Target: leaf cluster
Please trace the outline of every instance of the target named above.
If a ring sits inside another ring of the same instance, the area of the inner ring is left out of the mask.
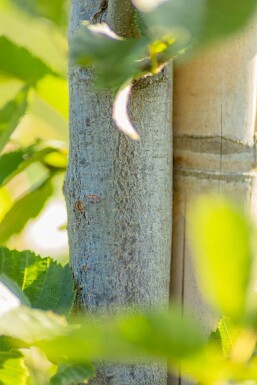
[[[177,0],[155,1],[150,2],[146,0],[132,0],[135,8],[135,20],[141,36],[137,39],[122,39],[110,31],[108,32],[105,24],[83,26],[76,37],[70,43],[70,56],[73,63],[93,67],[97,73],[97,84],[104,87],[123,90],[128,83],[132,86],[133,80],[137,78],[156,74],[172,59],[185,54],[189,56],[199,50],[221,39],[226,38],[240,30],[250,20],[256,9],[257,4],[256,0],[251,0],[244,2],[237,0]],[[122,119],[113,119],[119,129],[134,139],[139,137],[133,128],[127,129],[127,123],[123,124]],[[115,103],[122,93],[118,92],[114,104],[115,109]],[[124,97],[125,107],[128,108],[128,100]],[[125,120],[129,120],[127,111]]]
[[[23,0],[2,0],[0,7],[0,77],[1,97],[7,90],[7,98],[3,97],[4,102],[0,108],[0,195],[1,199],[0,222],[0,244],[7,244],[12,236],[21,232],[29,221],[38,216],[49,199],[56,193],[55,182],[55,176],[64,174],[67,163],[67,144],[60,141],[42,141],[41,139],[25,140],[29,144],[24,144],[22,134],[17,136],[17,132],[27,119],[28,123],[32,117],[36,116],[47,125],[60,132],[65,130],[67,122],[67,94],[66,73],[60,68],[65,66],[65,57],[60,57],[56,52],[56,58],[53,57],[53,48],[45,36],[47,32],[52,33],[55,39],[61,39],[62,31],[61,26],[67,18],[67,0],[58,0],[54,2]],[[34,126],[31,134],[39,138],[44,137],[44,133]],[[22,187],[18,188],[17,180],[21,182]],[[39,176],[35,175],[35,170],[40,170]],[[45,52],[45,46],[47,50],[47,56]],[[14,87],[14,91],[10,91]]]
[[[70,380],[77,381],[91,377],[95,373],[88,362],[93,361],[119,363],[124,362],[128,365],[139,365],[150,364],[156,360],[167,359],[171,373],[180,370],[183,376],[195,381],[208,385],[224,382],[239,384],[245,381],[257,382],[257,369],[256,352],[257,340],[256,317],[257,305],[252,274],[253,268],[256,263],[256,230],[244,212],[219,196],[199,197],[191,206],[190,213],[188,217],[196,277],[203,296],[213,310],[217,321],[217,329],[212,332],[208,341],[203,333],[204,325],[196,322],[185,308],[182,315],[180,307],[172,305],[168,312],[158,309],[146,312],[126,309],[110,316],[104,315],[67,317],[73,304],[74,294],[71,275],[68,266],[62,267],[49,258],[42,259],[29,252],[11,251],[5,248],[0,249],[0,259],[1,305],[0,326],[1,334],[5,336],[0,339],[0,349],[3,361],[8,363],[7,368],[3,365],[3,373],[8,370],[14,359],[20,371],[19,377],[26,376],[24,370],[24,349],[35,349],[46,357],[55,367],[50,383],[57,384],[59,380],[68,385]],[[65,319],[57,314],[67,314]]]

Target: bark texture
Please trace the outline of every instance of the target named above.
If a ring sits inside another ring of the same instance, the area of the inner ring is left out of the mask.
[[[256,56],[257,48],[256,21],[248,29],[235,38],[182,66],[176,68],[174,80],[174,174],[173,255],[171,273],[171,296],[178,298],[183,307],[193,309],[197,319],[205,323],[206,327],[206,335],[216,327],[216,321],[199,294],[190,255],[190,245],[188,244],[186,218],[188,204],[196,194],[203,193],[214,190],[226,195],[233,201],[239,204],[243,204],[253,217],[257,218],[256,195],[257,191],[256,178],[256,152],[255,129],[256,103]]]
[[[65,185],[65,193],[68,211],[68,228],[71,264],[78,294],[77,306],[90,312],[110,312],[120,307],[139,307],[146,310],[153,306],[167,306],[169,297],[169,281],[171,238],[171,83],[171,69],[166,70],[157,76],[144,79],[135,84],[130,104],[130,115],[141,137],[140,142],[134,142],[118,132],[111,120],[112,102],[111,92],[107,91],[96,92],[94,85],[94,74],[92,70],[70,65],[69,72],[70,96],[70,153]],[[154,365],[140,366],[99,365],[97,377],[90,383],[96,385],[164,385],[168,381],[164,363],[158,363]],[[124,36],[133,36],[130,22],[132,10],[129,0],[124,2],[122,9],[114,2],[109,0],[109,5],[107,19],[113,28]],[[72,36],[83,19],[92,19],[99,5],[97,0],[72,0],[69,35]],[[123,16],[125,29],[121,28]]]

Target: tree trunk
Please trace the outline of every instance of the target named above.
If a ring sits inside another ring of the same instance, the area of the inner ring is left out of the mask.
[[[65,185],[65,191],[68,213],[68,229],[71,264],[77,290],[77,306],[89,312],[110,312],[120,307],[139,307],[146,310],[154,306],[167,307],[169,296],[169,275],[171,244],[171,85],[171,70],[167,69],[157,76],[143,79],[135,84],[130,103],[130,116],[141,137],[140,141],[134,142],[118,132],[113,125],[111,117],[112,105],[112,94],[108,91],[96,92],[94,85],[94,73],[92,69],[86,69],[72,65],[69,69],[70,99],[70,153]],[[90,383],[96,385],[166,385],[167,377],[164,363],[156,363],[156,365],[136,366],[99,365],[96,378]],[[114,30],[124,36],[131,37],[135,33],[131,27],[133,10],[129,1],[122,2],[122,9],[118,2],[109,0],[107,19]],[[72,0],[69,34],[69,38],[73,36],[82,19],[91,19],[100,4],[95,0]]]
[[[190,258],[190,246],[187,239],[186,216],[188,204],[196,194],[202,193],[212,190],[217,191],[228,196],[230,200],[243,204],[256,218],[256,173],[255,126],[256,104],[256,52],[257,48],[256,23],[253,23],[248,29],[232,40],[213,50],[183,65],[176,68],[174,82],[174,176],[173,251],[171,281],[171,295],[176,297],[184,307],[193,309],[196,317],[200,321],[205,322],[206,328],[206,335],[216,327],[216,321],[199,294]]]

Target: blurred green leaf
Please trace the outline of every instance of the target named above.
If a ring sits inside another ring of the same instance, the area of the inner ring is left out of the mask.
[[[28,376],[28,372],[24,364],[24,359],[21,353],[17,351],[13,352],[0,352],[0,385],[22,385],[27,383]]]
[[[56,25],[43,18],[34,16],[28,13],[23,9],[16,6],[13,0],[1,0],[0,5],[0,35],[3,35],[18,45],[24,47],[34,55],[46,63],[55,71],[65,77],[66,77],[67,58],[67,43],[64,30],[62,30]]]
[[[69,332],[71,328],[67,324],[64,318],[57,315],[49,311],[47,312],[23,306],[18,307],[13,309],[4,314],[0,318],[0,334],[19,340],[23,341],[29,344],[34,344],[35,342],[53,338]]]
[[[58,151],[54,148],[48,147],[39,150],[37,146],[30,146],[30,147],[16,151],[6,153],[0,156],[0,187],[6,184],[12,178],[16,175],[21,172],[33,163],[40,161],[44,161],[48,154],[54,153],[58,155]]]
[[[53,193],[53,188],[49,178],[39,185],[33,187],[31,191],[26,194],[21,198],[15,202],[11,209],[7,212],[0,224],[0,243],[4,243],[13,235],[19,233],[23,229],[30,219],[34,218],[40,213],[44,206],[46,202]]]
[[[254,14],[257,6],[256,0],[241,1],[229,0],[170,0],[163,3],[152,11],[143,13],[144,20],[147,25],[149,33],[155,38],[161,37],[165,35],[173,34],[177,35],[178,39],[185,43],[191,42],[198,45],[207,44],[217,39],[224,38],[236,32],[246,24]]]
[[[11,251],[6,248],[2,247],[0,249],[0,273],[4,274],[15,282],[20,287],[31,303],[32,307],[41,309],[42,310],[51,310],[56,313],[61,314],[69,314],[73,305],[75,292],[74,291],[71,271],[68,265],[63,266],[52,260],[50,257],[46,258],[42,258],[29,251],[19,252],[15,250]]]
[[[41,79],[37,84],[36,91],[40,98],[47,103],[56,111],[67,121],[68,115],[68,85],[66,79],[59,78],[49,75]]]
[[[9,352],[14,349],[15,343],[18,341],[15,341],[11,338],[10,337],[6,337],[2,335],[1,337],[0,335],[0,352]]]
[[[67,164],[68,160],[67,157],[67,153],[64,152],[66,151],[52,151],[44,157],[43,162],[44,165],[50,168],[55,168],[60,170],[64,170],[67,168]]]
[[[246,313],[247,295],[253,258],[252,241],[252,225],[242,211],[219,196],[209,196],[201,197],[197,200],[192,205],[189,217],[189,230],[197,278],[203,295],[214,308],[223,314],[230,317],[234,320],[242,319]]]
[[[14,281],[7,276],[1,271],[0,276],[0,282],[4,284],[4,286],[8,288],[11,292],[12,293],[18,298],[22,305],[31,306],[29,299],[27,297],[20,286]]]
[[[9,152],[11,153],[6,153],[0,156],[0,186],[2,186],[8,182],[15,174],[18,167],[23,161],[24,163],[24,152],[20,150],[19,151]]]
[[[143,314],[139,313],[131,315],[101,319],[85,319],[85,316],[79,320],[81,327],[72,331],[69,335],[57,338],[46,342],[40,343],[40,347],[44,349],[50,357],[54,358],[61,357],[67,357],[72,362],[82,362],[94,360],[121,361],[124,360],[134,361],[135,357],[145,360],[149,360],[149,358],[168,358],[176,363],[183,357],[187,357],[193,354],[197,351],[202,348],[203,340],[200,328],[195,325],[192,321],[180,315],[178,309],[172,308],[169,313],[157,312],[152,312],[148,314]]]
[[[35,93],[33,101],[30,105],[29,112],[41,120],[50,127],[53,133],[49,135],[49,139],[54,137],[63,140],[67,141],[68,133],[68,124],[67,119],[62,116],[56,108],[46,101],[44,100]],[[52,91],[57,93],[58,96],[58,91]],[[46,129],[44,129],[45,134]],[[31,130],[28,130],[28,134],[29,132]]]
[[[4,36],[0,36],[0,74],[16,77],[28,83],[33,84],[40,79],[46,75],[51,74],[55,75],[53,71],[40,59],[32,55],[27,49],[17,45],[13,42]]]
[[[86,382],[87,384],[87,380],[93,377],[95,373],[94,367],[90,364],[78,365],[80,364],[72,364],[69,363],[65,364],[61,364],[58,368],[57,372],[50,380],[50,384],[53,385],[70,385],[75,383],[79,383]]]
[[[28,105],[28,96],[29,88],[25,86],[17,95],[15,99],[7,103],[0,111],[0,150],[1,152],[9,140],[11,135],[16,128],[22,118],[26,112]],[[0,56],[1,54],[1,47],[0,49]],[[1,67],[1,62],[0,65]]]
[[[56,23],[62,25],[66,25],[67,21],[68,11],[68,1],[66,0],[44,1],[46,0],[12,0],[24,10],[35,16],[41,16],[52,20]]]
[[[207,43],[213,39],[222,38],[229,36],[231,34],[236,32],[245,26],[245,25],[254,15],[256,11],[257,5],[257,0],[248,0],[244,2],[232,0],[207,0],[206,12],[204,18],[204,23],[202,28],[201,37],[202,42]]]
[[[142,37],[139,39],[122,40],[108,36],[109,30],[105,33],[106,26],[105,24],[101,24],[102,31],[92,28],[92,30],[85,26],[81,28],[78,34],[71,43],[70,55],[74,62],[83,65],[89,66],[93,64],[99,73],[101,85],[108,87],[119,86],[126,82],[129,79],[141,72],[139,60],[145,57],[148,47],[149,41],[147,37]]]

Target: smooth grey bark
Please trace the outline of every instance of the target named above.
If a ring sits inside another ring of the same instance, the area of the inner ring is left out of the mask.
[[[157,76],[143,79],[135,83],[130,103],[130,112],[131,118],[141,137],[141,141],[135,142],[121,134],[114,126],[111,117],[113,99],[109,91],[96,91],[94,85],[94,70],[70,65],[69,72],[70,98],[70,149],[69,162],[64,188],[68,212],[68,229],[71,264],[77,291],[77,306],[89,312],[110,312],[120,307],[125,308],[138,307],[145,310],[155,306],[167,307],[169,299],[169,280],[171,245],[171,186],[172,154],[171,131],[171,68],[167,68]],[[129,365],[99,365],[96,378],[90,382],[95,385],[164,385],[167,381],[165,364],[157,363],[153,365],[137,366]],[[122,7],[115,1],[109,0],[107,20],[115,31],[127,37],[133,36],[131,17],[133,10],[129,1],[122,2]],[[69,33],[69,39],[73,36],[81,21],[92,19],[99,5],[97,0],[71,0],[71,11]]]

